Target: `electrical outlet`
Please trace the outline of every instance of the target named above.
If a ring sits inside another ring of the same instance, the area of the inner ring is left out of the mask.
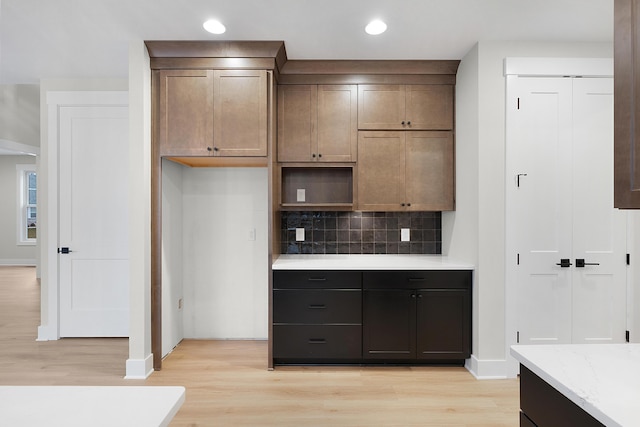
[[[306,200],[306,190],[304,189],[297,189],[297,202],[305,202]]]
[[[402,228],[401,231],[401,241],[406,242],[410,241],[410,229],[408,228]]]
[[[250,228],[248,234],[248,240],[251,241],[255,241],[256,239],[256,229],[254,228]]]
[[[305,240],[305,229],[303,228],[296,228],[296,241],[297,241],[301,242]]]

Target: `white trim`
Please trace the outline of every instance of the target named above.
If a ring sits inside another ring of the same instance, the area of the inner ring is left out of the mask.
[[[480,380],[499,379],[503,379],[507,378],[506,360],[480,360],[475,357],[475,355],[471,355],[471,358],[466,360],[465,367],[475,378]]]
[[[47,127],[48,132],[45,141],[47,145],[41,160],[46,166],[46,176],[41,178],[47,182],[47,190],[39,195],[42,206],[46,206],[46,211],[40,215],[41,265],[46,267],[42,269],[42,277],[43,293],[47,294],[46,307],[41,306],[41,325],[38,332],[45,331],[43,336],[47,339],[59,339],[59,274],[57,253],[59,224],[58,217],[58,177],[59,161],[58,157],[59,141],[59,113],[60,107],[84,106],[94,105],[101,106],[128,106],[128,91],[48,91],[46,95]]]
[[[0,266],[36,266],[36,260],[34,259],[0,259]]]
[[[42,325],[38,327],[38,335],[35,341],[45,341],[58,340],[59,338],[58,331],[57,327],[53,327],[50,325]]]
[[[555,58],[533,57],[507,57],[504,62],[504,75],[537,76],[541,77],[550,76],[567,76],[600,77],[613,77],[613,58]]]
[[[139,380],[148,378],[153,372],[153,354],[149,354],[145,359],[127,359],[126,364],[126,374],[124,379]]]
[[[21,143],[0,138],[0,149],[2,149],[16,152],[16,154],[37,156],[40,155],[40,148],[26,144]]]

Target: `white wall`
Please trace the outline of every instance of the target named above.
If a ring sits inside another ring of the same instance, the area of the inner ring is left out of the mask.
[[[452,242],[443,244],[449,256],[471,261],[475,258],[476,271],[473,307],[474,315],[474,332],[477,327],[477,337],[474,333],[474,351],[471,368],[473,373],[481,377],[506,376],[505,303],[505,81],[503,71],[503,62],[505,57],[613,57],[613,44],[563,43],[481,42],[467,55],[463,59],[460,66],[461,73],[457,88],[456,106],[458,110],[456,143],[463,162],[457,170],[459,203],[477,192],[477,217],[473,211],[475,205],[472,201],[468,207],[458,204],[456,213],[445,215],[443,219],[443,241],[447,233]],[[474,70],[477,70],[477,86],[475,82]],[[465,239],[472,241],[471,245],[465,245]],[[472,160],[474,152],[478,154],[476,160]],[[473,248],[475,239],[478,245]]]
[[[37,249],[36,245],[17,245],[17,239],[18,220],[17,216],[18,192],[18,178],[16,164],[36,164],[36,157],[30,156],[0,155],[0,202],[0,249],[0,265],[35,265],[36,261]]]
[[[183,298],[183,177],[183,171],[186,167],[164,159],[162,165],[162,357],[166,356],[184,337],[183,316],[183,311],[179,306],[179,300]]]
[[[184,338],[245,339],[266,339],[268,334],[268,245],[267,241],[268,223],[268,176],[266,168],[195,168],[183,170],[183,251],[184,321]],[[255,229],[255,240],[250,240],[250,232]]]
[[[40,112],[40,90],[38,85],[0,85],[0,140],[4,140],[36,147],[40,147],[40,124],[39,120]]]

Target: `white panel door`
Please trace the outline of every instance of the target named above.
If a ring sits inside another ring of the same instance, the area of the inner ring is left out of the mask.
[[[513,128],[510,146],[515,190],[509,192],[514,204],[512,221],[517,224],[517,249],[519,260],[517,279],[519,343],[524,344],[607,342],[623,342],[626,325],[626,222],[624,214],[613,208],[613,115],[612,80],[595,78],[519,78],[515,95],[518,99],[518,111],[511,116]]]
[[[128,186],[128,108],[123,106],[104,106],[66,107],[62,106],[59,113],[59,247],[63,253],[58,253],[59,271],[60,337],[117,337],[128,336],[129,322]]]
[[[531,344],[571,342],[571,267],[558,265],[562,259],[571,259],[571,221],[571,80],[560,78],[519,78],[518,111],[513,116],[515,133],[511,149],[515,152],[514,176],[516,189],[513,195],[517,210],[519,254],[518,285],[518,318],[519,342]]]
[[[625,342],[626,324],[626,214],[613,207],[613,79],[606,78],[573,79],[573,179],[574,183],[573,200],[573,257],[575,263],[573,267],[573,343],[598,343]]]

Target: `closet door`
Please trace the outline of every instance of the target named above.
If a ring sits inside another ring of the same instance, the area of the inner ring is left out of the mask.
[[[626,273],[624,264],[626,249],[626,223],[624,215],[613,207],[613,127],[612,80],[599,78],[518,78],[516,108],[509,126],[514,126],[507,148],[512,151],[514,182],[506,183],[516,188],[508,193],[514,206],[512,221],[516,223],[518,325],[520,344],[614,342],[624,342],[626,307]]]

